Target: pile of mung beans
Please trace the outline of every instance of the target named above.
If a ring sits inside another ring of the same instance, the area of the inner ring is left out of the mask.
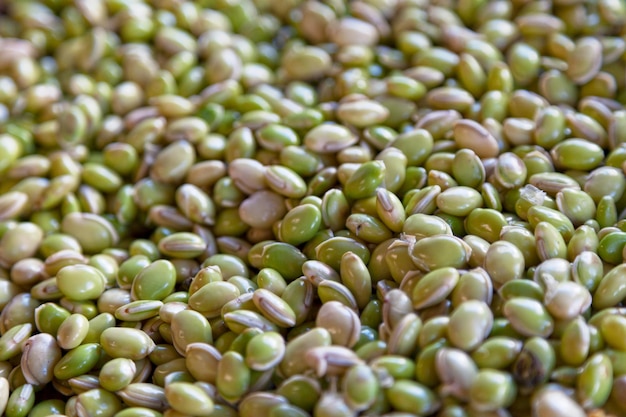
[[[5,417],[430,417],[601,417],[626,415],[626,6],[625,0],[5,0],[0,3],[0,411]]]

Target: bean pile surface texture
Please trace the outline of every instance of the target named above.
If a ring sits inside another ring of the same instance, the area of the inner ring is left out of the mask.
[[[626,415],[626,6],[624,0],[5,0],[0,5],[0,413],[8,417],[618,417]]]

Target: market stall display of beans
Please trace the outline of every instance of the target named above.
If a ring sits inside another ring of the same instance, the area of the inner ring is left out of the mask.
[[[626,17],[624,0],[0,0],[0,414],[10,417],[626,417]]]

